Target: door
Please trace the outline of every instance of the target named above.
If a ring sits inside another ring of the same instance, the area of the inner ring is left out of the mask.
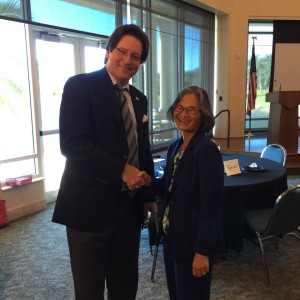
[[[100,69],[104,66],[105,49],[99,46],[105,41],[101,40],[101,44],[96,40],[75,37],[69,37],[62,35],[57,35],[34,32],[34,42],[37,60],[36,79],[37,85],[36,94],[38,99],[39,115],[38,122],[41,141],[41,147],[42,169],[45,180],[45,193],[47,202],[55,200],[64,166],[65,158],[61,155],[59,145],[59,110],[64,84],[69,77],[79,73],[89,72]]]

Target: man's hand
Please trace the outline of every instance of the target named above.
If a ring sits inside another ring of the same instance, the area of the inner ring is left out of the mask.
[[[151,224],[157,217],[158,209],[156,201],[152,202],[148,202],[144,203],[144,224],[147,225]],[[148,214],[150,211],[150,216],[148,216]]]
[[[129,190],[139,189],[140,188],[144,186],[149,186],[151,183],[151,178],[145,171],[141,171],[137,168],[129,164],[126,164],[124,169],[121,175],[121,179],[127,186]]]
[[[139,171],[141,172],[138,175],[138,177],[142,180],[143,184],[143,186],[145,186],[149,187],[151,183],[151,176],[148,175],[147,172],[143,171]]]

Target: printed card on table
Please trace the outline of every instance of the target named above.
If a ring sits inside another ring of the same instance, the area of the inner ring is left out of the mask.
[[[224,164],[224,168],[227,176],[229,176],[239,174],[241,173],[241,168],[240,170],[238,159],[234,159],[232,160],[228,160],[223,162]]]

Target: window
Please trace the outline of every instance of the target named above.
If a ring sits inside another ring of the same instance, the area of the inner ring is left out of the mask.
[[[265,101],[265,95],[269,93],[271,70],[272,51],[273,41],[273,23],[269,22],[249,22],[248,45],[248,55],[247,74],[247,78],[249,81],[250,59],[251,61],[253,37],[257,37],[254,39],[255,49],[257,77],[257,93],[255,109],[251,111],[251,125],[250,123],[250,119],[246,114],[246,125],[245,127],[246,131],[265,131],[268,127],[268,123],[270,103]],[[248,81],[247,83],[247,91],[246,104],[247,106],[248,88]]]
[[[176,46],[178,42],[178,38],[176,22],[171,19],[162,17],[153,13],[151,17],[152,29],[151,37],[152,36],[151,46],[152,54],[152,79],[152,94],[151,92],[152,104],[152,146],[166,144],[177,135],[173,125],[166,117],[167,111],[169,107],[175,98],[179,88],[178,77],[178,50]]]
[[[13,0],[15,1],[9,0],[1,0],[0,3],[0,16],[2,16],[10,18],[22,19],[23,17],[23,11],[22,4],[22,0]]]
[[[85,32],[106,35],[110,35],[115,28],[115,23],[116,5],[115,1],[104,0],[100,1],[86,0],[82,1],[70,0],[31,0],[31,9],[32,21],[44,24],[62,27]]]
[[[167,111],[179,91],[189,85],[198,85],[206,89],[211,99],[213,99],[214,87],[213,88],[214,78],[214,33],[215,19],[213,14],[172,1],[167,1],[152,0],[150,1],[143,1],[143,4],[136,3],[129,6],[123,5],[122,9],[123,13],[123,23],[135,23],[143,27],[150,38],[151,42],[150,56],[147,62],[143,68],[133,79],[133,83],[140,88],[142,83],[143,90],[148,97],[149,101],[150,131],[150,138],[152,149],[158,149],[167,146],[172,139],[176,138],[179,134],[173,123],[167,120]]]
[[[14,177],[29,174],[38,174],[39,170],[36,159],[37,159],[36,134],[35,127],[33,105],[31,101],[31,90],[29,78],[30,73],[27,54],[28,53],[26,27],[24,24],[5,20],[0,20],[1,53],[0,58],[0,123],[1,133],[0,154],[0,161],[1,165],[0,172],[1,181],[7,177]]]

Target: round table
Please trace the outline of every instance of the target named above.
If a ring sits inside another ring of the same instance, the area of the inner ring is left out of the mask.
[[[230,153],[222,153],[223,161],[238,159],[239,163],[242,173],[231,176],[225,176],[225,180],[224,183],[225,187],[238,186],[248,186],[253,185],[264,184],[282,177],[286,177],[286,169],[280,164],[268,159],[266,159],[251,155]],[[252,163],[256,163],[258,167],[263,169],[256,172],[243,171],[243,167],[250,165]]]
[[[243,248],[243,240],[245,228],[244,213],[247,210],[273,207],[277,198],[283,191],[287,189],[287,175],[285,167],[273,161],[255,156],[251,155],[241,154],[229,152],[222,152],[223,161],[238,159],[242,173],[230,176],[225,175],[224,182],[223,218],[223,229],[225,245],[227,249],[231,249],[240,252]],[[259,172],[250,172],[242,170],[242,168],[252,163],[256,163],[258,167],[263,169]]]

